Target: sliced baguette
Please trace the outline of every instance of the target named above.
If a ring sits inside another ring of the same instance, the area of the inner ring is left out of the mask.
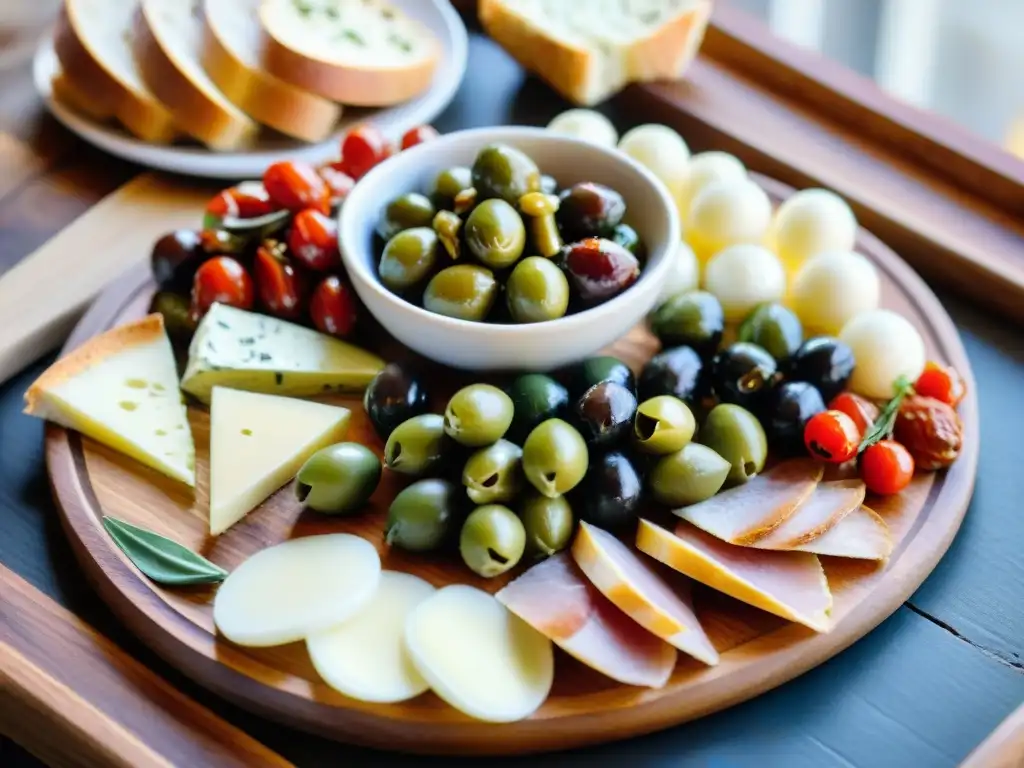
[[[205,72],[201,63],[201,54],[203,31],[198,12],[198,0],[140,0],[134,39],[135,59],[147,85],[172,113],[178,125],[191,136],[215,150],[232,150],[242,148],[251,142],[259,131],[258,124],[227,99]]]
[[[114,117],[112,109],[107,105],[98,100],[92,98],[88,93],[88,86],[77,84],[72,76],[62,70],[58,69],[51,80],[51,90],[54,98],[67,107],[87,117],[100,122],[107,121]]]
[[[264,35],[263,66],[270,73],[297,86],[348,105],[376,107],[396,104],[418,95],[429,88],[440,53],[439,43],[428,28],[381,0],[264,0],[260,8],[260,20]]]
[[[68,99],[82,111],[95,117],[113,115],[133,134],[144,141],[155,143],[167,143],[178,134],[172,116],[145,85],[131,54],[132,27],[137,0],[67,0],[58,20],[54,41],[55,50],[63,73],[62,79],[55,86],[55,97]]]
[[[204,32],[202,64],[210,78],[231,102],[258,121],[284,134],[309,142],[322,141],[332,133],[340,117],[342,109],[340,105],[285,82],[259,69],[263,39],[257,15],[261,0],[203,0]]]
[[[680,77],[700,46],[711,10],[711,0],[593,0],[587,3],[576,0],[479,0],[479,18],[487,33],[525,67],[533,71],[567,99],[581,106],[592,106],[603,101],[630,83]]]

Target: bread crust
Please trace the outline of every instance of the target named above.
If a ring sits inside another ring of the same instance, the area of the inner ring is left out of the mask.
[[[82,87],[78,84],[64,71],[59,71],[51,78],[51,90],[54,99],[68,107],[94,120],[101,121],[107,121],[114,117],[113,113],[97,100],[93,99],[87,92],[88,86]]]
[[[698,0],[694,6],[659,28],[648,38],[640,41],[629,49],[628,69],[631,78],[640,81],[680,78],[694,58],[702,42],[711,11],[711,0]]]

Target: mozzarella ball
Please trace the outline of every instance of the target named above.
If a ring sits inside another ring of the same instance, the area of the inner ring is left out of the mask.
[[[773,228],[773,234],[776,250],[789,268],[795,269],[806,260],[824,252],[853,250],[857,228],[857,221],[849,205],[835,193],[824,189],[809,189],[795,193],[780,206],[777,212]]]
[[[776,255],[763,246],[754,244],[737,244],[720,251],[706,264],[704,279],[705,289],[717,297],[722,306],[727,322],[740,321],[760,303],[780,301],[784,295],[786,287],[785,271]]]
[[[747,172],[742,162],[734,156],[724,152],[712,151],[693,155],[689,161],[687,176],[677,196],[676,202],[681,219],[685,222],[688,217],[690,208],[696,195],[711,183],[719,181],[736,181],[746,178]]]
[[[668,256],[673,262],[672,266],[665,279],[664,287],[660,296],[664,299],[675,294],[695,290],[699,287],[699,264],[695,255],[687,243],[680,241],[674,253]]]
[[[732,245],[742,243],[762,243],[771,220],[772,206],[767,194],[754,182],[747,178],[736,180],[711,182],[693,200],[685,226],[687,239],[700,261],[705,262],[720,250]]]
[[[677,195],[686,179],[690,154],[688,146],[679,134],[667,126],[652,124],[646,124],[633,128],[623,135],[618,145],[619,150],[623,152],[655,174],[669,189],[673,196]]]
[[[615,147],[618,140],[618,134],[614,126],[609,119],[597,111],[586,109],[570,109],[556,116],[547,126],[548,130],[564,136],[575,138],[592,143],[611,148]]]
[[[852,391],[865,397],[876,399],[888,399],[894,395],[894,382],[901,376],[905,376],[912,381],[916,380],[923,370],[926,362],[926,353],[924,343],[918,330],[904,317],[890,310],[875,309],[857,315],[846,324],[838,337],[852,349],[856,363],[849,385]]]
[[[863,255],[850,251],[823,253],[804,263],[795,276],[790,297],[792,307],[805,327],[815,332],[831,335],[837,334],[851,318],[863,312],[878,308],[881,288],[877,271],[873,264]]]

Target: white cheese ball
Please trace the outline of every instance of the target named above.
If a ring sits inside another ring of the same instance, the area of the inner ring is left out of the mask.
[[[663,300],[675,294],[696,290],[699,286],[699,264],[693,251],[686,242],[680,242],[674,253],[666,257],[672,260],[673,264],[665,279],[665,283],[661,295]]]
[[[619,150],[623,152],[655,174],[669,189],[673,196],[677,195],[686,179],[690,154],[687,144],[677,132],[667,126],[654,124],[646,124],[633,128],[623,135],[618,145]]]
[[[720,250],[732,245],[742,243],[762,243],[771,221],[772,207],[768,196],[760,186],[748,178],[732,180],[716,181],[706,186],[693,200],[685,226],[687,240],[701,261],[705,262]]]
[[[841,251],[820,254],[806,262],[798,271],[794,279],[790,299],[793,308],[805,327],[813,332],[835,335],[857,314],[878,308],[881,289],[879,277],[875,266],[863,255],[850,251]]]
[[[763,246],[754,244],[737,244],[729,247],[717,253],[706,265],[704,279],[705,289],[717,297],[722,306],[726,321],[732,322],[741,320],[760,303],[780,301],[784,296],[786,288],[786,275],[781,263],[776,255]]]
[[[914,382],[923,371],[926,361],[926,351],[921,335],[907,319],[895,312],[883,309],[876,309],[859,314],[848,322],[838,337],[851,348],[856,362],[849,386],[854,392],[868,398],[877,399],[888,399],[894,395],[893,384],[902,375]]]
[[[697,194],[710,184],[719,181],[738,181],[746,178],[747,170],[739,158],[724,152],[713,151],[696,154],[690,158],[687,176],[676,198],[679,215],[684,222],[688,219],[690,208]]]
[[[773,228],[775,246],[782,260],[793,269],[804,261],[824,252],[853,250],[857,228],[857,221],[849,205],[840,197],[831,191],[823,189],[807,189],[794,194],[781,205],[777,211]]]
[[[578,139],[599,145],[614,148],[618,140],[618,133],[614,126],[609,119],[597,111],[586,109],[570,109],[558,115],[548,124],[547,129],[560,135]]]

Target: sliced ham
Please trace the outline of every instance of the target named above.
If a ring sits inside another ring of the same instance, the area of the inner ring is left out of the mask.
[[[690,597],[689,583],[680,579],[678,589],[673,589],[651,565],[613,535],[597,527],[581,522],[572,547],[572,554],[578,566],[597,589],[616,606],[650,632],[691,656],[709,665],[718,664],[719,656],[697,619]]]
[[[887,523],[877,513],[865,506],[860,506],[821,536],[795,547],[796,550],[822,555],[869,560],[886,560],[892,552],[893,543]]]
[[[810,459],[797,459],[784,462],[744,484],[724,491],[705,501],[673,511],[676,515],[724,541],[739,545],[750,545],[769,534],[787,520],[814,491],[822,475],[822,465]]]
[[[675,665],[677,653],[674,647],[650,633],[604,597],[585,577],[568,553],[562,552],[535,565],[496,594],[497,599],[511,611],[583,663],[613,679],[626,684],[659,688],[667,682]]]
[[[754,542],[752,546],[763,549],[782,550],[796,549],[826,533],[852,512],[859,509],[864,500],[866,487],[859,479],[819,483],[809,498],[789,517],[772,532]]]
[[[680,523],[674,533],[641,519],[637,537],[638,549],[674,569],[732,597],[820,632],[828,632],[832,626],[828,616],[833,601],[825,575],[817,556],[805,552],[775,552],[731,545],[685,522]]]

